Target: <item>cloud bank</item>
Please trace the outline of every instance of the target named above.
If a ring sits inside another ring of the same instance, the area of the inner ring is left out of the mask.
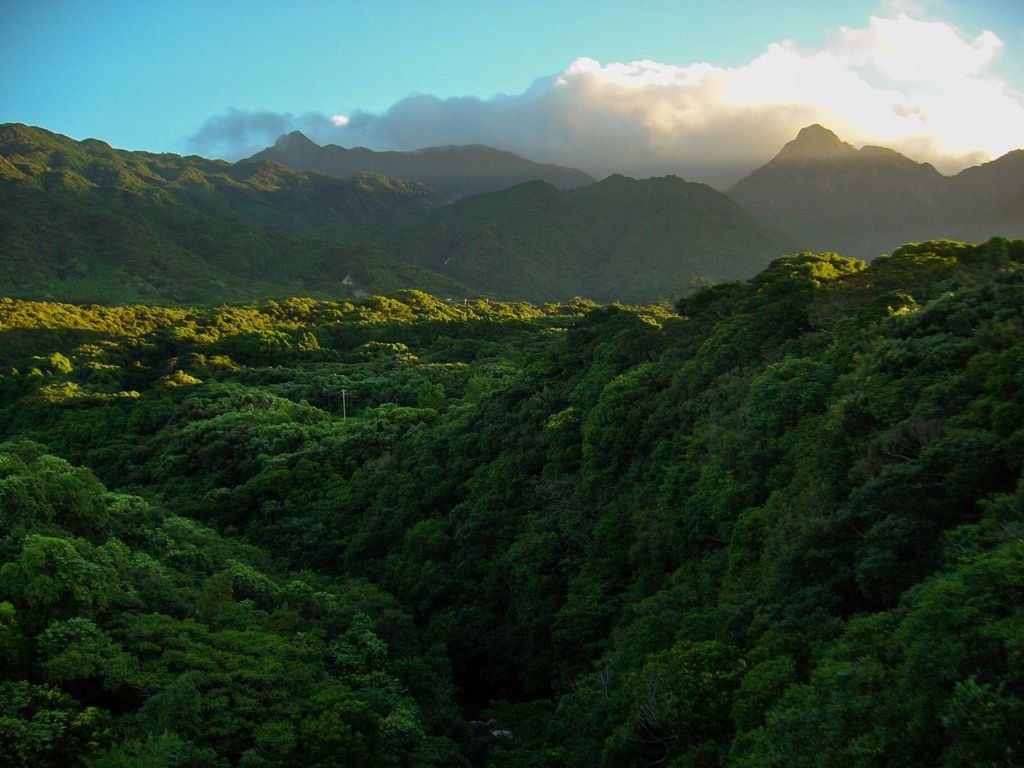
[[[189,142],[192,152],[232,159],[249,155],[272,143],[283,132],[300,129],[316,142],[384,149],[413,149],[431,145],[482,143],[515,152],[531,159],[579,167],[600,178],[614,171],[640,177],[670,173],[724,187],[772,157],[801,127],[818,121],[852,144],[884,144],[949,173],[1018,148],[1024,139],[1024,99],[987,70],[1004,45],[990,30],[971,38],[946,23],[920,20],[902,13],[894,18],[871,17],[866,27],[840,27],[821,48],[806,49],[789,40],[773,44],[746,65],[729,69],[702,62],[683,66],[649,61],[604,64],[581,57],[559,74],[539,79],[525,93],[482,99],[411,94],[380,114],[359,111],[346,115],[299,115],[235,111],[211,118]]]

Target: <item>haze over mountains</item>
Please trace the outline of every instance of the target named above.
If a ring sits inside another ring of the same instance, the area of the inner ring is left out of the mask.
[[[1017,237],[1024,234],[1024,151],[1014,151],[996,160],[947,178],[928,163],[918,163],[890,149],[870,145],[857,150],[820,124],[804,128],[775,158],[727,190],[742,206],[792,234],[811,250],[830,250],[865,259],[889,252],[899,243],[939,237],[978,242],[994,235]]]
[[[530,301],[565,300],[578,295],[605,301],[647,302],[675,299],[703,283],[748,278],[782,254],[804,250],[833,251],[867,260],[909,241],[944,238],[981,242],[992,236],[1024,236],[1024,150],[949,177],[884,147],[853,148],[821,125],[805,127],[775,158],[724,193],[674,177],[637,180],[615,175],[598,183],[574,169],[538,164],[486,146],[436,147],[414,152],[376,152],[315,144],[298,133],[286,134],[272,147],[240,163],[117,150],[98,140],[77,142],[41,129],[12,124],[0,127],[0,294],[85,301],[216,302],[296,295],[349,296],[415,287],[447,297],[481,296]]]
[[[638,180],[616,175],[594,184],[564,191],[539,181],[484,195],[467,198],[417,217],[414,222],[384,234],[379,240],[389,252],[491,295],[524,296],[536,301],[579,295],[602,301],[641,303],[676,297],[693,290],[699,283],[747,278],[781,254],[799,249],[798,242],[755,218],[723,194],[706,185],[687,182],[675,176]]]
[[[250,160],[275,160],[296,170],[318,172],[341,177],[366,172],[422,182],[455,198],[507,188],[523,182],[541,180],[560,188],[580,187],[596,181],[581,170],[556,165],[535,163],[508,152],[481,145],[427,147],[416,151],[394,151],[378,152],[362,147],[348,149],[335,145],[319,146],[297,130],[281,136],[274,145],[252,156]]]
[[[919,163],[891,149],[872,145],[858,149],[817,123],[803,129],[776,157],[726,190],[729,196],[802,248],[835,251],[867,260],[907,242],[938,237],[980,242],[994,235],[1017,237],[1024,234],[1024,150],[1017,150],[986,164],[969,168],[954,176],[945,176],[928,163]],[[530,162],[511,154],[479,146],[430,148],[414,152],[375,152],[361,148],[347,149],[334,145],[319,146],[295,131],[254,157],[275,159],[297,170],[313,170],[339,176],[367,171],[419,181],[461,198],[465,193],[503,189],[521,180],[540,179],[563,189],[584,186],[593,181],[581,171]]]

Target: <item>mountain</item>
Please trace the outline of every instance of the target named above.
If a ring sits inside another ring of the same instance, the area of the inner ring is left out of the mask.
[[[345,180],[298,172],[269,161],[231,164],[194,157],[117,150],[98,140],[77,141],[37,128],[8,123],[0,127],[0,291],[9,296],[58,298],[81,301],[132,301],[217,302],[306,293],[321,296],[337,296],[359,291],[387,291],[402,287],[428,287],[442,294],[465,295],[466,288],[395,260],[371,246],[354,242],[369,233],[400,224],[446,200],[440,193],[420,184],[367,175]]]
[[[573,188],[593,183],[594,179],[578,169],[532,162],[509,152],[482,145],[440,146],[410,151],[374,151],[363,147],[347,148],[335,145],[318,146],[299,131],[280,136],[276,144],[254,155],[251,160],[274,160],[298,171],[314,171],[336,177],[345,177],[366,172],[424,183],[455,198],[504,189],[527,181],[541,180],[560,188]]]
[[[755,219],[724,195],[707,186],[670,177],[640,181],[620,176],[568,190],[540,180],[452,202],[442,193],[420,183],[367,174],[341,179],[318,173],[295,171],[276,161],[252,159],[233,164],[200,158],[117,150],[98,140],[75,141],[37,128],[5,124],[0,131],[0,294],[17,297],[106,302],[226,302],[300,294],[329,297],[416,287],[444,296],[486,295],[497,298],[555,300],[583,297],[641,303],[680,296],[703,282],[746,278],[798,244]],[[283,143],[298,155],[322,150],[294,133]],[[478,153],[491,158],[496,152],[485,148],[438,149],[464,161]],[[435,156],[429,150],[405,155]]]
[[[893,151],[878,147],[854,148],[820,125],[806,127],[768,163],[732,187],[727,193],[749,210],[793,234],[810,249],[838,251],[846,255],[869,258],[892,249],[895,245],[943,234],[937,227],[941,221],[940,215],[944,177],[931,165],[917,163]]]
[[[966,169],[950,180],[952,205],[948,206],[962,212],[962,229],[954,229],[950,236],[962,239],[977,239],[980,231],[1011,237],[1024,236],[1024,150],[1015,150],[991,162]]]
[[[648,302],[683,294],[701,282],[749,278],[772,259],[795,248],[797,243],[757,220],[724,195],[706,185],[690,183],[673,176],[640,181],[616,175],[594,184],[565,191],[543,182],[531,182],[507,190],[476,196],[427,212],[412,223],[385,234],[380,241],[387,251],[496,297],[539,301],[560,300],[579,295],[602,301]]]
[[[1024,185],[1020,180],[1024,153],[1015,153],[949,178],[927,163],[918,163],[890,149],[868,145],[858,150],[821,125],[812,125],[801,130],[772,160],[733,186],[727,193],[747,209],[791,233],[812,250],[834,250],[852,256],[871,258],[901,243],[937,237],[982,241],[993,235],[1014,236],[1024,235]]]

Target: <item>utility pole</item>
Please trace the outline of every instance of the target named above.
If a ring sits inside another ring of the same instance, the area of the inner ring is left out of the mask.
[[[343,404],[343,420],[347,420],[347,409],[346,390],[344,389],[342,390]]]

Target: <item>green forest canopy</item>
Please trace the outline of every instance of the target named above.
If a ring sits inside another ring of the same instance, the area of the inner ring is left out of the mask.
[[[832,254],[801,253],[777,260],[752,280],[704,288],[675,308],[444,302],[413,290],[353,303],[290,298],[253,307],[182,308],[78,306],[0,299],[0,749],[12,766],[636,766],[1017,765],[1024,755],[1024,476],[1024,241],[992,240],[979,246],[943,241],[910,244],[869,265]]]

